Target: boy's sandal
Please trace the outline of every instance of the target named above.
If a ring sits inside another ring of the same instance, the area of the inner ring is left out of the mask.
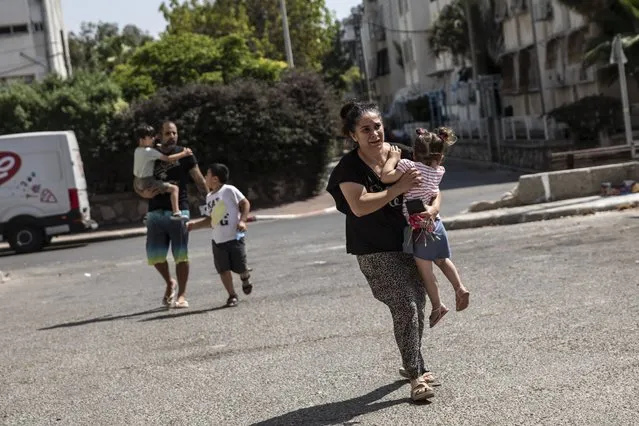
[[[411,399],[414,401],[422,401],[434,397],[435,394],[433,389],[423,380],[419,380],[411,387]]]
[[[429,320],[430,328],[433,328],[443,317],[449,310],[445,305],[441,304],[438,308],[433,310],[429,316]]]
[[[460,289],[456,291],[456,310],[458,311],[462,311],[465,309],[469,306],[469,302],[470,292],[466,290],[466,291]]]
[[[229,307],[233,307],[237,306],[238,302],[238,299],[236,295],[232,295],[227,299],[226,306]]]
[[[242,289],[244,293],[244,294],[249,295],[252,291],[253,286],[252,285],[250,282],[250,274],[248,277],[244,278],[241,279],[242,283]]]

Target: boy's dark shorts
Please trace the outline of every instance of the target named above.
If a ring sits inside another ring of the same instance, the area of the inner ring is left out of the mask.
[[[245,244],[244,238],[237,240],[233,240],[218,244],[212,241],[212,249],[216,271],[220,274],[230,271],[240,274],[248,271]]]

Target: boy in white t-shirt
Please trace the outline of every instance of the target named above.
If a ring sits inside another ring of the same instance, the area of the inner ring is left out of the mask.
[[[229,295],[226,305],[230,307],[238,305],[238,298],[234,289],[232,272],[239,274],[242,281],[242,289],[245,294],[250,294],[253,286],[250,282],[250,270],[247,266],[246,252],[244,236],[247,229],[247,222],[250,209],[250,203],[242,193],[234,186],[227,183],[230,174],[228,168],[222,164],[213,164],[207,169],[206,182],[210,191],[206,198],[205,218],[187,222],[188,231],[212,226],[212,248],[215,268],[220,275],[223,284]]]
[[[154,144],[154,138],[155,132],[152,126],[142,125],[136,131],[136,137],[138,141],[138,146],[134,153],[134,165],[133,169],[134,179],[133,187],[137,194],[147,199],[152,198],[157,194],[168,192],[170,196],[173,214],[171,218],[177,220],[182,220],[187,221],[188,217],[183,215],[178,206],[179,190],[178,186],[155,178],[154,173],[154,168],[156,160],[168,162],[172,162],[193,154],[189,148],[185,148],[182,152],[168,156],[155,149]]]

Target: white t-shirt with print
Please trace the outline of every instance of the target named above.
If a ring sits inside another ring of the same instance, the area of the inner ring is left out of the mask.
[[[206,198],[206,215],[211,217],[212,237],[214,242],[219,244],[236,239],[237,227],[240,217],[239,203],[246,197],[233,185],[224,184],[217,192],[210,192]]]

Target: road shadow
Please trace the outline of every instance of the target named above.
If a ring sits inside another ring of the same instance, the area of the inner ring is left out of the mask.
[[[202,314],[216,311],[224,309],[230,309],[225,305],[217,307],[212,308],[197,310],[193,310],[183,309],[177,310],[173,309],[168,312],[173,312],[173,313],[142,319],[137,322],[146,322],[162,320],[172,319],[189,316]]]
[[[405,380],[399,380],[392,383],[385,385],[357,398],[300,409],[257,423],[253,423],[252,426],[309,425],[334,425],[347,424],[353,421],[357,417],[379,411],[397,405],[411,402],[410,398],[405,398],[391,401],[375,402],[403,386],[407,383]]]
[[[27,253],[22,254],[14,252],[11,248],[5,247],[0,248],[0,257],[17,256],[26,256],[30,254],[40,253],[43,251],[53,251],[71,249],[84,247],[89,244],[85,242],[77,243],[79,242],[70,242],[66,243],[62,242],[60,243],[53,243],[45,248],[41,252]]]
[[[114,316],[109,314],[104,316],[99,317],[85,320],[63,323],[51,326],[40,328],[39,327],[38,331],[54,330],[53,329],[74,327],[96,323],[113,321],[151,314],[164,311],[168,309],[165,307],[161,307],[136,313],[119,315]]]

